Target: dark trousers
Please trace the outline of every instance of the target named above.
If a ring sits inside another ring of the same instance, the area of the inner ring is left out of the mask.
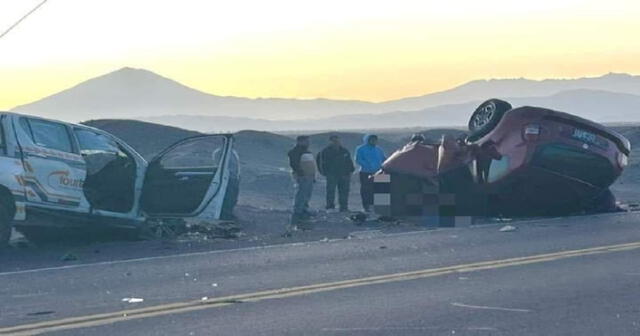
[[[340,210],[348,211],[348,201],[350,186],[350,175],[341,175],[335,176],[327,175],[326,178],[326,208],[331,209],[335,208],[335,197],[336,189],[337,187],[339,202]]]
[[[370,210],[374,202],[374,188],[373,173],[360,172],[359,176],[360,178],[360,193],[361,195],[363,208],[366,210]]]

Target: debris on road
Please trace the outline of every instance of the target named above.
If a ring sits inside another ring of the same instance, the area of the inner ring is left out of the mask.
[[[357,225],[363,224],[367,219],[368,218],[367,214],[363,213],[364,212],[360,212],[350,216],[349,218]]]
[[[638,203],[622,203],[617,205],[621,211],[629,212],[640,211],[640,204]]]
[[[509,225],[506,225],[499,229],[500,232],[513,232],[517,230],[517,228],[513,226]]]
[[[124,298],[123,297],[122,302],[131,303],[140,303],[144,301],[144,299],[142,298],[137,298],[134,297],[130,298]]]
[[[379,216],[376,221],[380,223],[385,223],[387,227],[388,226],[398,226],[402,224],[401,220],[395,217],[389,216]]]
[[[383,216],[385,215],[378,217],[377,221],[378,220],[380,222],[396,222],[397,220],[397,219],[391,216]]]
[[[78,260],[78,257],[75,255],[71,253],[66,253],[59,259],[62,261],[73,261]]]
[[[201,235],[205,237],[205,239],[213,239],[217,238],[226,239],[236,239],[242,236],[241,227],[233,221],[220,221],[206,222],[202,221],[195,224],[188,224],[186,236],[192,236],[190,237]]]

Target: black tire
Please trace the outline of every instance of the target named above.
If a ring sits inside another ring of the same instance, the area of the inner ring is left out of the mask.
[[[478,140],[492,131],[500,121],[506,112],[512,109],[512,105],[505,101],[497,99],[490,99],[481,104],[473,113],[469,121],[468,126],[470,133],[467,139],[468,142],[473,142]]]
[[[11,236],[12,230],[12,222],[13,222],[11,213],[8,208],[6,204],[0,203],[0,248],[7,247]]]

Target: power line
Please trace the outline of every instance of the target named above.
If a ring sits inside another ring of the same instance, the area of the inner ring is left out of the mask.
[[[38,5],[28,12],[1,34],[0,35],[0,39],[1,39],[20,24],[23,21],[28,17],[35,12],[47,2],[49,0],[43,0],[43,1],[38,4]]]

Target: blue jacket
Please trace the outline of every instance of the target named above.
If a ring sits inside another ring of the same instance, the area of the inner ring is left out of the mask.
[[[355,161],[360,167],[360,172],[370,173],[374,173],[378,171],[381,167],[386,158],[384,153],[382,149],[377,146],[373,146],[368,144],[368,140],[371,135],[365,135],[363,139],[363,144],[357,147],[356,152],[356,156]]]

